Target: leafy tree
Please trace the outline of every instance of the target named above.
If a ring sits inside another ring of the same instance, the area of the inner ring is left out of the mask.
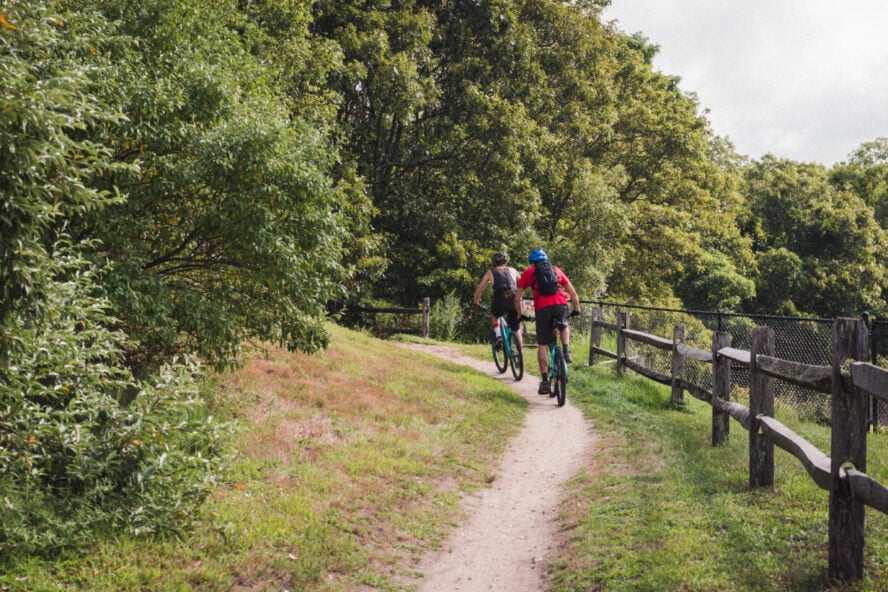
[[[874,211],[878,222],[883,229],[888,229],[888,138],[879,138],[873,141],[862,144],[851,156],[848,162],[835,165],[830,171],[830,182],[840,189],[852,191],[866,202]]]
[[[765,284],[770,303],[784,302],[786,307],[821,316],[852,314],[883,306],[882,289],[886,279],[885,257],[888,244],[885,232],[876,222],[873,212],[861,198],[849,192],[836,190],[829,182],[826,169],[820,165],[794,162],[767,156],[750,168],[747,176],[750,213],[747,228],[766,273],[770,273],[777,261],[784,261],[779,267],[791,269],[797,267],[789,253],[794,254],[802,264],[798,283],[784,282],[782,295],[776,290],[780,287],[771,280]]]
[[[314,31],[336,41],[343,49],[345,69],[335,83],[344,100],[339,113],[347,140],[346,153],[353,159],[370,192],[377,212],[372,222],[385,238],[386,252],[391,261],[385,279],[376,286],[381,295],[414,304],[423,294],[444,294],[457,287],[463,290],[476,279],[470,270],[487,263],[488,251],[510,245],[513,233],[527,228],[535,214],[536,195],[521,174],[521,150],[535,133],[522,103],[512,93],[516,87],[527,86],[525,70],[515,58],[529,45],[518,28],[513,3],[482,4],[417,2],[366,2],[358,8],[325,1],[317,3]]]
[[[798,255],[785,247],[769,249],[758,254],[758,272],[755,279],[756,287],[756,297],[753,309],[757,312],[798,316],[799,312],[791,298],[798,292],[803,280],[803,262]]]
[[[750,244],[742,236],[735,219],[743,204],[737,158],[729,144],[713,136],[704,117],[698,113],[696,98],[681,92],[678,79],[652,71],[651,61],[658,49],[638,34],[620,39],[614,85],[617,114],[613,132],[601,152],[601,161],[624,172],[622,183],[616,187],[621,202],[634,208],[628,240],[621,244],[625,254],[620,273],[613,278],[611,286],[616,293],[637,300],[668,302],[676,294],[675,286],[688,286],[698,281],[701,270],[712,269],[713,262],[719,261],[720,274],[728,274],[731,280],[722,283],[722,293],[716,300],[724,304],[748,297],[747,284],[742,280],[752,267]],[[681,294],[686,306],[699,307],[710,305],[698,290],[684,289]]]
[[[89,186],[108,172],[120,171],[120,165],[111,165],[109,147],[95,141],[92,136],[98,126],[116,122],[121,117],[91,93],[90,79],[104,73],[82,59],[91,46],[89,34],[77,39],[69,39],[69,25],[42,3],[13,2],[6,6],[0,26],[0,69],[3,73],[4,92],[0,96],[0,332],[10,323],[12,314],[36,315],[47,302],[41,288],[48,276],[45,267],[50,257],[46,250],[47,238],[58,234],[67,218],[106,206],[118,199],[113,191],[101,191]],[[0,355],[10,346],[10,335],[4,331],[0,336]]]
[[[236,29],[226,26],[236,12],[234,3],[197,4],[184,0],[152,0],[137,3],[110,1],[100,5],[110,19],[119,24],[117,39],[97,49],[98,57],[114,73],[97,89],[127,116],[126,122],[104,128],[104,143],[115,146],[115,161],[138,166],[138,173],[105,176],[106,187],[120,187],[127,195],[126,202],[78,220],[77,232],[103,241],[94,257],[112,264],[104,282],[128,332],[139,338],[128,363],[141,372],[150,371],[178,351],[193,351],[217,365],[230,364],[243,338],[271,339],[311,351],[326,345],[325,301],[336,294],[343,275],[339,263],[342,226],[334,210],[334,194],[326,175],[332,165],[332,154],[316,127],[292,117],[285,102],[271,88],[268,71],[246,53]]]
[[[342,101],[334,81],[343,75],[343,53],[335,41],[311,33],[314,0],[238,0],[238,8],[242,15],[237,28],[244,44],[257,59],[270,66],[274,76],[274,85],[288,105],[292,118],[307,121],[321,133],[335,163],[327,173],[333,180],[333,207],[349,240],[343,244],[341,262],[349,275],[343,284],[350,299],[359,300],[367,293],[373,282],[379,280],[388,262],[382,247],[382,239],[371,224],[372,217],[377,214],[363,178],[357,173],[355,160],[342,157],[343,126],[337,119],[337,110]]]
[[[701,261],[696,261],[693,267],[687,270],[676,286],[676,292],[684,302],[705,310],[734,311],[739,310],[742,303],[751,299],[756,293],[756,287],[752,280],[746,278],[738,273],[733,263],[723,253],[714,252]]]

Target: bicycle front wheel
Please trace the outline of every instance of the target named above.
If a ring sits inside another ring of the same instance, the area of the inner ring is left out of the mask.
[[[508,367],[508,363],[504,345],[502,338],[496,337],[492,343],[492,351],[494,362],[499,373],[504,373]]]
[[[523,376],[524,368],[523,353],[518,341],[518,338],[515,332],[510,332],[509,338],[510,348],[510,355],[509,362],[513,376],[516,381],[520,381]]]
[[[555,364],[553,386],[552,384],[558,407],[565,406],[567,393],[567,369],[561,346],[557,346],[555,350]]]

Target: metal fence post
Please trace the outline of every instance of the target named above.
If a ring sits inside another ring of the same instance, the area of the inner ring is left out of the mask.
[[[429,297],[424,297],[422,303],[422,321],[421,330],[422,336],[426,338],[429,337],[430,303]]]
[[[877,341],[878,337],[875,323],[873,321],[869,312],[865,311],[862,315],[863,320],[870,337],[869,342],[869,359],[872,364],[877,365]],[[867,424],[875,431],[878,427],[879,423],[878,398],[868,394],[868,420]]]

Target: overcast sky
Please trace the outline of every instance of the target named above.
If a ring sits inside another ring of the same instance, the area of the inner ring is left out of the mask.
[[[696,94],[716,134],[730,138],[738,152],[757,159],[768,153],[798,161],[818,162],[827,166],[846,159],[861,143],[888,136],[888,0],[613,0],[603,19],[616,21],[617,28],[629,34],[640,31],[653,43],[661,47],[653,66],[662,73],[681,77],[680,89]]]

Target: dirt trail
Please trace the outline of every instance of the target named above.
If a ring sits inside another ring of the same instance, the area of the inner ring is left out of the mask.
[[[547,562],[553,558],[557,515],[563,494],[563,484],[581,468],[592,451],[595,438],[591,425],[571,403],[569,389],[567,405],[557,408],[554,399],[536,394],[539,377],[526,372],[523,381],[515,382],[509,372],[498,374],[492,361],[480,361],[464,356],[451,347],[415,345],[409,346],[477,369],[503,381],[529,402],[525,425],[510,445],[491,486],[465,498],[464,505],[468,519],[453,532],[440,551],[428,554],[416,569],[423,577],[415,583],[419,592],[536,592],[545,589]],[[535,350],[529,350],[526,365],[536,369]]]

